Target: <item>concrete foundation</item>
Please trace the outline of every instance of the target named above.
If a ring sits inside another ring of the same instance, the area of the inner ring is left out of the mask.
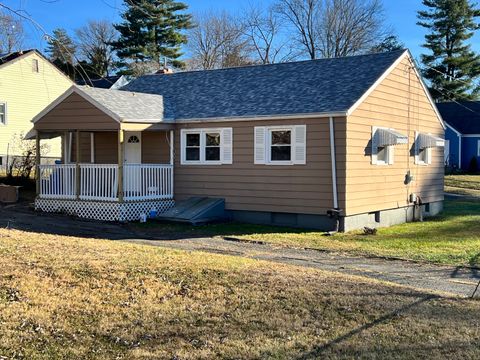
[[[236,221],[241,222],[259,224],[312,229],[323,231],[332,231],[336,229],[336,220],[326,215],[317,215],[269,212],[245,211],[230,211],[231,218]],[[404,208],[387,209],[374,212],[340,217],[339,226],[339,231],[346,232],[361,229],[365,227],[375,228],[386,227],[420,219],[420,212],[413,206],[403,207]],[[437,215],[443,210],[443,201],[421,205],[420,209],[424,218]]]

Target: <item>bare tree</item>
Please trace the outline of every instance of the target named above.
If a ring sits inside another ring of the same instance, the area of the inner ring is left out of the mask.
[[[376,44],[379,38],[385,37],[387,33],[384,27],[383,6],[380,0],[326,0],[324,6],[318,32],[319,43],[318,47],[322,57],[328,58],[335,57],[342,57],[367,52]]]
[[[189,62],[189,67],[196,69],[211,69],[244,65],[250,63],[249,55],[248,41],[244,38],[242,24],[231,16],[224,12],[220,13],[211,12],[194,16],[195,27],[188,32],[188,47],[193,57]]]
[[[286,37],[281,35],[282,25],[282,19],[272,6],[266,9],[256,5],[251,5],[249,9],[246,11],[246,15],[243,20],[243,30],[256,56],[262,64],[268,64],[278,62],[286,61],[292,58],[292,49],[288,47]]]
[[[0,53],[16,51],[20,50],[23,44],[24,38],[24,30],[23,26],[22,21],[6,13],[0,11]]]
[[[378,38],[384,38],[388,32],[384,26],[384,14],[381,0],[277,0],[276,9],[291,25],[295,31],[294,39],[303,47],[305,53],[312,59],[320,57],[328,58],[345,56],[368,52],[377,42]]]
[[[323,0],[277,0],[275,7],[276,12],[283,16],[294,28],[294,34],[293,38],[306,52],[310,59],[316,59],[318,55],[319,33],[319,23],[321,19]]]
[[[77,44],[81,58],[87,61],[89,69],[98,76],[108,76],[114,65],[115,54],[112,48],[111,43],[117,38],[117,32],[111,23],[105,20],[96,21],[96,20],[90,21],[84,26],[75,31],[78,44]]]

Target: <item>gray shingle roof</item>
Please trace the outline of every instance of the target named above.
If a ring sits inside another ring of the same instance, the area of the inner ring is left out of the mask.
[[[164,100],[162,95],[137,93],[118,90],[95,88],[84,86],[77,87],[84,93],[103,106],[120,121],[137,122],[151,122],[153,123],[162,121],[172,119],[172,114],[165,114]]]
[[[480,101],[460,101],[458,102],[451,102],[437,103],[436,105],[441,114],[443,120],[462,134],[480,134]]]
[[[346,112],[405,51],[401,50],[385,53],[339,58],[256,66],[251,66],[216,70],[184,72],[166,75],[149,75],[138,78],[121,89],[124,90],[163,95],[169,110],[176,120],[284,115],[307,114],[330,112]]]

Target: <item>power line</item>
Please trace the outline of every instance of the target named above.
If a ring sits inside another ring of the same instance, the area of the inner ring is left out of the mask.
[[[461,103],[457,101],[454,97],[456,94],[447,89],[441,87],[442,90],[447,92],[451,94],[449,95],[448,95],[440,90],[439,88],[435,88],[436,92],[437,91],[447,98],[452,102],[453,102],[471,112],[475,114],[480,115],[480,112],[476,111]],[[473,85],[460,79],[458,79],[448,74],[442,72],[437,69],[434,68],[427,65],[424,66],[435,71],[443,75],[451,78],[455,80],[463,83],[470,86]],[[419,61],[416,57],[414,60],[415,64],[416,62],[417,67],[421,68]],[[480,86],[480,84],[473,83],[476,85]]]

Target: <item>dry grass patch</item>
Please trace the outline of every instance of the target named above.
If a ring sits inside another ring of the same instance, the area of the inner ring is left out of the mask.
[[[232,359],[365,357],[396,358],[457,356],[467,358],[479,357],[480,303],[476,301],[433,297],[404,288],[364,279],[315,270],[225,256],[174,251],[139,245],[38,234],[1,229],[0,237],[0,357],[24,359],[200,359],[223,358]]]

